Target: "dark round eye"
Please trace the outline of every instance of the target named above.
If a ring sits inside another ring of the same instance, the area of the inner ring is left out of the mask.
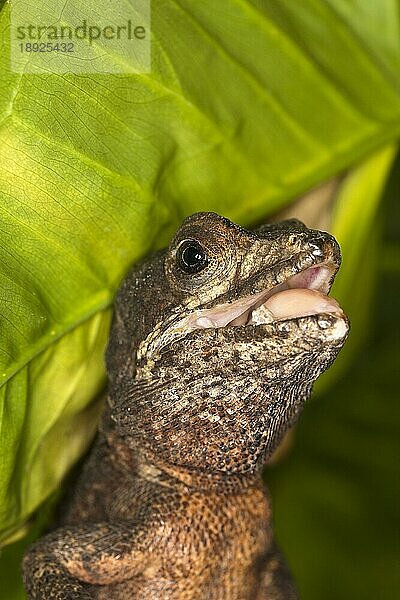
[[[178,261],[180,267],[185,273],[192,274],[198,273],[204,269],[209,263],[209,259],[206,252],[200,243],[195,240],[185,240],[180,246],[177,253]]]

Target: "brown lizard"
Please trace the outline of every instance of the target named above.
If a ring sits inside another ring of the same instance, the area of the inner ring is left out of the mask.
[[[334,361],[348,334],[348,321],[336,302],[327,295],[340,263],[339,245],[330,234],[306,228],[300,221],[290,220],[248,231],[213,213],[197,213],[184,221],[168,249],[151,255],[133,268],[118,292],[106,360],[109,377],[108,402],[96,440],[60,526],[33,545],[24,558],[24,580],[29,599],[51,600],[84,599],[134,600],[289,600],[298,598],[291,578],[273,539],[270,502],[261,481],[260,470],[285,433],[297,419],[317,377]]]

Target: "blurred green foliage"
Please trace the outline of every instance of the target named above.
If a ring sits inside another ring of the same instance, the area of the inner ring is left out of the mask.
[[[376,220],[376,227],[379,234],[378,271],[373,293],[373,311],[364,320],[366,339],[353,360],[347,364],[329,390],[315,395],[304,411],[296,430],[294,444],[286,461],[267,470],[265,477],[272,491],[277,535],[286,553],[304,599],[349,600],[353,598],[391,600],[398,598],[400,587],[400,480],[399,476],[400,432],[399,376],[400,372],[400,332],[398,311],[400,283],[400,154],[394,165]],[[364,261],[369,262],[370,248],[366,243]],[[355,289],[359,282],[356,276],[352,282]]]

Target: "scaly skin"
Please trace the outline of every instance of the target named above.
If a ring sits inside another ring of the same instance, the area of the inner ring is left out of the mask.
[[[284,282],[288,277],[316,264],[329,265],[329,288],[340,262],[339,247],[329,234],[313,231],[293,220],[248,231],[213,213],[199,213],[185,220],[168,249],[147,258],[130,273],[118,292],[107,358],[110,383],[107,406],[94,447],[86,463],[60,527],[37,542],[24,557],[24,579],[29,599],[57,600],[98,598],[112,600],[294,600],[297,596],[286,566],[274,543],[269,500],[259,475],[264,463],[299,414],[316,378],[332,363],[347,337],[348,323],[343,314],[317,314],[253,325],[191,328],[198,312],[245,298]],[[197,240],[207,255],[202,264],[197,254],[192,263],[185,261],[184,240]]]

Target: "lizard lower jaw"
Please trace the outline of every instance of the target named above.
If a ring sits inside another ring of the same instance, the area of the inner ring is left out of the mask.
[[[231,303],[224,304],[194,313],[185,325],[190,330],[204,328],[212,328],[253,325],[258,325],[295,318],[319,314],[331,313],[342,315],[342,311],[336,300],[327,296],[334,267],[328,263],[317,266],[313,266],[291,277],[281,284],[252,296],[248,296]]]

